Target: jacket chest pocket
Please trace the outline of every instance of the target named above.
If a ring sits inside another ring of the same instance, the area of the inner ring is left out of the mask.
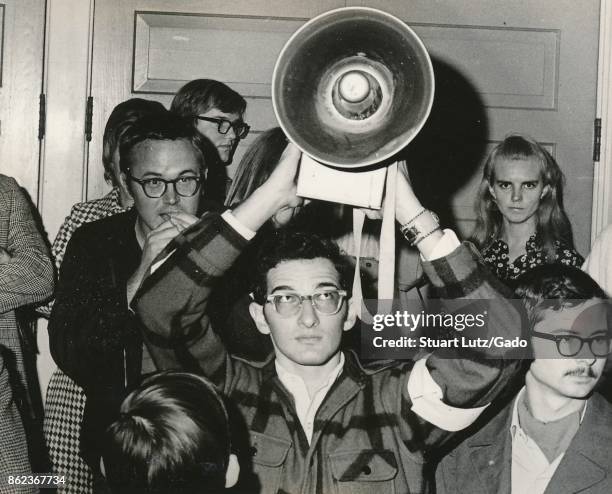
[[[291,443],[288,441],[252,431],[250,431],[250,452],[254,471],[257,475],[261,488],[260,492],[271,493],[277,492],[281,484],[281,479],[283,474],[285,462]]]
[[[337,452],[329,455],[329,459],[333,478],[339,494],[395,494],[394,480],[398,471],[396,458],[392,451],[382,450],[359,450],[355,451]]]

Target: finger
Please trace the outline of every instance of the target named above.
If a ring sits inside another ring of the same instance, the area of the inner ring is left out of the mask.
[[[188,213],[182,212],[176,212],[178,213],[173,213],[169,215],[169,221],[176,226],[182,229],[187,228],[199,220],[199,218],[195,216]]]
[[[289,142],[287,146],[283,152],[281,156],[281,160],[286,159],[291,161],[295,161],[298,160],[301,154],[301,150],[293,143]]]

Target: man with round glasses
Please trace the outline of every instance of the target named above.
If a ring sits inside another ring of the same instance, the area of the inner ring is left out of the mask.
[[[581,492],[595,494],[612,492],[612,406],[594,390],[601,377],[607,357],[611,350],[612,334],[611,330],[612,312],[604,291],[588,275],[576,268],[557,264],[537,267],[518,278],[516,292],[522,299],[528,314],[534,359],[527,370],[523,389],[501,410],[495,406],[470,429],[474,433],[442,460],[437,473],[438,492],[442,494],[472,492],[549,494]]]
[[[240,410],[249,432],[249,445],[241,450],[244,472],[238,486],[241,492],[277,493],[378,492],[426,492],[431,486],[425,474],[428,454],[458,431],[470,425],[503,388],[516,370],[517,362],[508,358],[506,349],[471,350],[466,357],[461,349],[448,349],[445,355],[433,354],[416,362],[388,362],[371,366],[363,365],[354,353],[340,351],[342,333],[352,328],[357,318],[356,303],[349,297],[350,273],[336,245],[327,239],[300,231],[278,230],[262,247],[253,268],[256,282],[249,310],[259,331],[270,335],[274,350],[273,358],[258,364],[229,356],[218,346],[219,367],[211,368],[210,343],[205,341],[211,330],[206,308],[213,285],[230,267],[256,231],[279,209],[297,205],[295,178],[300,152],[290,143],[269,179],[233,210],[221,214],[210,213],[173,240],[155,262],[165,261],[144,281],[132,304],[140,319],[143,336],[158,369],[184,368],[209,375]],[[489,274],[467,245],[461,245],[451,230],[442,231],[434,215],[422,207],[405,176],[398,176],[396,217],[399,223],[411,228],[407,239],[421,251],[425,269],[434,285],[450,297],[498,298]],[[520,315],[505,298],[489,316],[489,336],[518,337],[520,329]]]
[[[98,470],[100,437],[107,425],[115,419],[122,401],[130,389],[141,380],[141,376],[155,371],[156,367],[145,347],[128,304],[154,260],[167,244],[180,233],[198,220],[202,174],[207,160],[201,138],[190,123],[165,110],[158,114],[139,119],[121,135],[119,145],[121,181],[135,203],[132,210],[89,223],[77,229],[68,244],[61,270],[55,302],[48,327],[51,351],[57,365],[84,390],[87,398],[81,436],[81,448],[88,463],[94,472]]]

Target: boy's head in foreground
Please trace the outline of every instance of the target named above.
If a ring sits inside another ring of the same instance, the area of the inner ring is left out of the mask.
[[[153,376],[147,379],[125,399],[121,407],[120,416],[108,429],[103,446],[103,467],[109,485],[113,493],[216,493],[235,484],[238,477],[239,469],[236,457],[230,450],[230,431],[227,411],[222,398],[214,386],[204,377],[184,372],[168,371]]]

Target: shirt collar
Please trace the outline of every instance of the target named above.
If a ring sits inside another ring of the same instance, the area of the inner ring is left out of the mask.
[[[290,388],[287,383],[298,381],[305,385],[303,379],[298,375],[291,372],[282,366],[278,359],[275,359],[275,368],[279,379],[285,387]],[[327,379],[324,384],[322,384],[321,388],[330,387],[338,377],[344,366],[345,362],[345,358],[343,352],[340,352],[340,359],[338,365],[333,368],[330,372]]]
[[[525,391],[525,386],[523,386],[517,395],[513,403],[512,416],[510,431],[511,431],[512,438],[513,440],[518,431],[524,433],[522,427],[521,429],[518,414],[518,403]],[[587,400],[580,415],[580,425],[584,418],[588,404]]]

